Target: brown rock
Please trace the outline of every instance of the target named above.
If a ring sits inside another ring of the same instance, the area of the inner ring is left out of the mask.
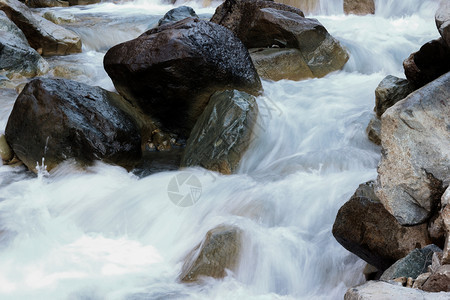
[[[320,1],[316,0],[273,0],[278,3],[279,3],[298,8],[299,9],[304,13],[308,14],[313,13],[317,13],[320,9]]]
[[[381,145],[381,141],[380,137],[381,131],[381,122],[379,118],[375,117],[373,117],[370,121],[366,129],[366,132],[370,141],[371,141],[377,145]]]
[[[393,216],[389,212],[385,210],[373,191],[373,181],[360,185],[351,199],[340,208],[333,226],[333,234],[337,241],[348,250],[366,261],[381,270],[385,270],[397,260],[404,257],[412,250],[416,248],[420,248],[430,243],[427,231],[426,224],[408,227],[401,226]]]
[[[214,23],[191,18],[187,18],[181,21],[160,26],[145,33],[133,40],[118,45],[110,49],[106,54],[104,60],[104,68],[112,79],[117,91],[125,98],[161,123],[164,129],[188,137],[195,123],[207,104],[211,95],[218,90],[237,89],[256,95],[260,93],[262,89],[261,83],[247,50],[238,38],[225,28]]]
[[[450,205],[446,205],[442,212],[441,213],[442,221],[445,232],[446,237],[443,252],[442,264],[450,264]]]
[[[196,281],[202,276],[210,276],[216,278],[223,278],[226,274],[226,269],[235,270],[238,264],[239,253],[241,246],[241,237],[242,233],[239,228],[231,226],[219,226],[207,232],[205,239],[188,255],[182,268],[182,271],[179,277],[181,281],[187,282]]]
[[[279,48],[254,48],[249,50],[252,60],[260,77],[267,79],[276,81],[284,79],[295,80],[300,80],[308,78],[313,78],[314,76],[303,58],[302,54],[298,49],[286,48],[281,49]]]
[[[69,6],[69,2],[68,1],[56,0],[26,0],[24,1],[27,6],[35,8],[50,7],[65,7]]]
[[[0,0],[0,10],[3,10],[6,14],[24,33],[31,47],[37,50],[43,55],[62,55],[81,52],[81,39],[76,34],[41,17],[34,15],[27,6],[16,0]]]
[[[68,0],[70,6],[81,5],[87,5],[99,3],[102,1],[100,0]]]
[[[427,281],[431,274],[431,272],[426,272],[428,273],[423,273],[418,276],[414,282],[412,288],[421,289],[423,284]]]
[[[0,158],[1,158],[3,162],[9,162],[14,156],[14,154],[12,150],[9,146],[6,140],[5,135],[1,134],[0,137]]]
[[[333,38],[321,24],[315,19],[304,18],[302,13],[287,9],[275,7],[273,2],[270,7],[266,7],[270,1],[262,1],[240,0],[234,1],[228,0],[218,7],[211,21],[219,24],[228,28],[236,34],[243,42],[247,48],[254,48],[271,47],[275,45],[282,48],[295,48],[300,50],[308,66],[315,77],[322,77],[331,72],[341,69],[345,64],[349,58],[347,52],[342,48],[337,40]]]
[[[442,195],[449,183],[450,165],[450,134],[448,128],[450,121],[450,106],[448,102],[450,91],[450,72],[449,72],[413,93],[387,110],[381,118],[382,159],[378,167],[378,177],[375,192],[386,209],[403,225],[415,225],[427,221],[439,206]]]
[[[439,39],[431,41],[423,45],[418,52],[412,53],[403,63],[405,74],[410,83],[417,89],[423,86],[444,74],[450,71],[450,49],[440,37]]]
[[[423,290],[429,292],[450,292],[450,265],[442,265],[436,272],[431,274],[428,278],[423,284],[421,288]]]
[[[375,12],[375,5],[374,0],[344,0],[344,5],[343,3],[345,15],[346,14],[365,15],[370,14],[374,14]]]

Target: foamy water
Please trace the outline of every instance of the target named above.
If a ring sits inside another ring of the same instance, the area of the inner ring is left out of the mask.
[[[0,299],[342,299],[346,289],[364,281],[361,273],[364,263],[339,245],[332,236],[331,230],[338,208],[347,201],[359,184],[376,177],[376,167],[380,157],[380,149],[368,141],[364,131],[373,114],[374,90],[382,78],[389,74],[402,76],[402,60],[426,42],[438,36],[433,17],[438,1],[405,1],[379,1],[375,3],[380,12],[373,16],[345,16],[336,8],[323,9],[317,17],[325,26],[350,52],[350,60],[343,70],[319,79],[300,81],[263,82],[265,95],[258,99],[260,113],[255,136],[235,175],[225,176],[198,168],[174,172],[164,172],[140,178],[119,167],[98,163],[85,171],[78,170],[68,162],[49,174],[36,177],[23,169],[0,166],[0,272]],[[81,34],[85,45],[84,53],[49,60],[54,64],[61,60],[70,65],[81,65],[87,70],[73,77],[78,80],[112,90],[113,86],[100,64],[105,51],[115,44],[136,37],[173,6],[140,0],[120,4],[106,3],[84,7],[55,9],[70,13],[84,22],[84,26],[69,25]],[[207,279],[201,284],[188,285],[179,283],[177,279],[185,256],[201,241],[207,231],[221,224],[231,224],[243,229],[244,237],[238,270],[223,279]],[[193,206],[182,209],[171,202],[168,193],[168,184],[179,172],[188,172],[198,177],[201,183],[201,196]],[[3,132],[14,98],[10,96],[0,106],[0,132]],[[198,9],[202,4],[197,4],[196,12],[211,14],[215,8]],[[92,26],[86,26],[93,15],[97,18]]]

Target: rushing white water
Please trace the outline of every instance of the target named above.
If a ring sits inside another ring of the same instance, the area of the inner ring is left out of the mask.
[[[347,288],[363,281],[361,273],[364,263],[341,247],[330,233],[338,209],[351,195],[359,184],[375,177],[380,150],[366,139],[365,128],[373,113],[375,87],[384,76],[390,74],[401,76],[403,59],[427,41],[437,37],[433,16],[437,1],[397,1],[377,0],[377,15],[361,17],[342,15],[342,11],[325,10],[317,17],[336,38],[350,51],[351,59],[343,70],[329,75],[324,78],[301,81],[264,82],[265,96],[258,99],[260,114],[255,138],[245,154],[237,174],[224,176],[197,168],[174,172],[164,172],[140,178],[119,167],[99,163],[85,171],[76,170],[70,163],[64,164],[50,174],[33,175],[21,168],[0,166],[0,260],[0,299],[341,299]],[[81,34],[85,45],[84,53],[51,59],[51,65],[65,65],[78,70],[72,77],[87,83],[114,89],[102,68],[101,61],[106,49],[115,44],[135,37],[173,6],[139,0],[115,4],[111,3],[53,10],[72,14],[81,21],[81,25],[67,25]],[[245,231],[239,269],[222,280],[208,279],[201,284],[187,285],[177,281],[185,255],[199,243],[207,231],[220,224],[233,224]],[[183,208],[174,205],[169,199],[167,191],[169,181],[180,172],[190,172],[200,179],[202,191],[199,201],[191,207]],[[4,130],[15,97],[9,95],[0,105],[0,133]],[[202,13],[211,14],[214,8],[206,8]]]

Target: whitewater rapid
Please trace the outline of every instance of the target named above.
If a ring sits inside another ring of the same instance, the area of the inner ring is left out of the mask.
[[[343,16],[341,1],[321,1],[322,9],[316,17],[349,51],[350,59],[344,69],[322,78],[296,82],[285,80],[277,82],[262,81],[265,93],[258,101],[260,113],[255,136],[235,175],[225,176],[198,168],[158,173],[141,178],[119,167],[99,163],[83,171],[76,169],[69,161],[48,174],[44,172],[36,176],[19,167],[0,166],[0,299],[342,299],[347,288],[365,281],[361,272],[365,264],[338,244],[332,236],[331,230],[337,211],[350,197],[360,183],[376,178],[376,169],[380,156],[380,148],[368,141],[364,130],[373,114],[374,89],[387,74],[403,77],[402,60],[426,42],[439,36],[433,20],[438,1],[407,0],[403,1],[377,0],[375,16]],[[102,57],[109,47],[137,36],[173,7],[152,1],[136,0],[120,4],[106,3],[90,6],[53,9],[60,13],[71,14],[82,22],[65,25],[81,34],[84,44],[83,53],[50,59],[50,64],[57,65],[63,63],[84,70],[74,75],[74,79],[113,90],[113,85],[102,68]],[[177,281],[184,258],[203,238],[206,232],[219,224],[232,224],[244,231],[239,268],[224,279],[208,279],[201,284],[186,285]],[[169,200],[168,183],[181,172],[188,172],[198,177],[201,184],[201,196],[193,206],[184,208],[175,205]],[[1,91],[3,99],[0,105],[0,133],[3,133],[16,96],[13,91]],[[202,8],[200,3],[190,3],[201,16],[211,16],[215,7]]]

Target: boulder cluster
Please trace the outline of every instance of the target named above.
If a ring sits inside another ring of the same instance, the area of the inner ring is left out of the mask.
[[[170,11],[153,27],[134,39],[117,45],[108,50],[104,58],[104,67],[119,94],[63,78],[38,77],[29,81],[18,96],[6,127],[4,139],[11,149],[3,160],[6,164],[19,160],[36,173],[44,163],[48,172],[66,160],[73,160],[81,167],[98,160],[119,165],[129,169],[142,165],[142,161],[148,152],[177,153],[176,163],[181,167],[199,166],[228,175],[235,171],[243,154],[249,145],[258,115],[257,97],[263,93],[260,76],[276,80],[289,78],[298,80],[308,77],[320,77],[342,68],[349,55],[316,19],[305,18],[302,10],[270,1],[237,0],[224,2],[216,11],[210,21],[199,19],[192,8],[182,6]],[[19,76],[35,77],[45,74],[49,66],[41,56],[62,55],[81,51],[81,41],[75,34],[45,19],[34,16],[26,5],[16,0],[0,0],[0,24],[8,29],[0,38],[5,46],[1,53],[2,72],[8,77]],[[29,1],[25,4],[32,7],[67,5],[62,1]],[[283,68],[273,69],[275,60],[279,66],[290,65],[292,72]],[[93,1],[68,1],[70,5],[85,4]],[[48,19],[58,21],[49,14]]]
[[[360,185],[350,200],[342,206],[337,215],[333,228],[333,234],[338,242],[377,269],[371,278],[381,281],[369,282],[347,292],[346,299],[369,299],[379,289],[391,297],[399,295],[405,299],[427,299],[432,296],[424,292],[450,292],[450,167],[450,45],[448,38],[450,19],[450,4],[446,1],[442,1],[435,17],[437,27],[442,37],[422,46],[419,51],[411,54],[403,63],[406,79],[388,76],[381,81],[375,91],[375,117],[369,124],[367,131],[370,139],[381,146],[382,157],[378,167],[378,175],[377,180]],[[422,291],[410,291],[403,287],[418,289]],[[442,299],[448,299],[449,294],[445,294]],[[388,283],[401,286],[392,286]]]

